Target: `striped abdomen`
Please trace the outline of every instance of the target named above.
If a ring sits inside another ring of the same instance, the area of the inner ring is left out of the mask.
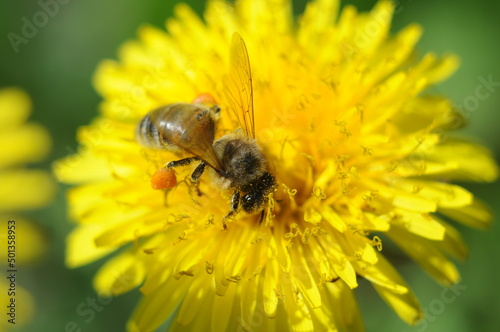
[[[210,165],[214,167],[220,164],[216,156],[212,145],[214,140],[216,127],[220,109],[217,105],[211,107],[201,104],[177,103],[161,107],[147,114],[139,123],[136,130],[136,139],[138,143],[146,147],[176,151],[186,151],[204,160]]]

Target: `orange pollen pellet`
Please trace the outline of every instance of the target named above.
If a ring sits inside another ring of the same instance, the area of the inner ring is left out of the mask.
[[[151,180],[151,184],[152,188],[157,190],[164,189],[169,189],[174,187],[177,183],[175,172],[173,169],[161,168],[152,175]]]
[[[193,103],[204,104],[214,105],[217,104],[215,98],[209,93],[201,93],[197,95],[193,101]]]

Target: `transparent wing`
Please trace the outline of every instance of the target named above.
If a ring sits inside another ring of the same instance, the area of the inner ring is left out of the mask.
[[[203,160],[212,167],[217,170],[222,170],[221,164],[213,147],[213,143],[215,135],[215,124],[210,116],[204,116],[201,120],[195,121],[189,121],[193,116],[193,112],[198,115],[205,114],[199,110],[199,106],[188,104],[179,103],[161,108],[151,113],[151,121],[157,125],[158,129],[158,133],[162,140],[162,146],[169,150],[173,150],[177,148],[187,151]],[[167,120],[164,122],[165,113],[169,113]]]
[[[230,108],[235,112],[241,127],[248,137],[255,138],[254,112],[253,105],[253,98],[252,79],[249,58],[246,46],[242,38],[238,33],[234,33],[232,39],[230,51],[230,63],[229,74],[225,76],[223,81],[225,92]]]

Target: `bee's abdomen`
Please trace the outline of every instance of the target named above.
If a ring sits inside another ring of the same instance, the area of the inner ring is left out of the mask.
[[[136,139],[138,143],[146,147],[161,149],[165,149],[174,152],[188,152],[194,155],[206,157],[211,165],[219,165],[212,146],[215,134],[216,114],[214,110],[202,105],[183,103],[175,103],[160,107],[147,114],[139,123],[136,129]]]
[[[164,138],[160,133],[157,126],[152,122],[150,114],[147,114],[141,121],[138,125],[136,129],[136,139],[138,143],[146,147],[161,149],[170,149],[174,147],[171,142]]]

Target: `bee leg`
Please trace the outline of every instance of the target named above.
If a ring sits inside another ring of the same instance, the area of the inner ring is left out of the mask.
[[[240,194],[237,190],[233,195],[231,199],[231,211],[222,219],[223,229],[224,230],[228,229],[227,228],[227,226],[225,220],[231,217],[236,213],[239,206],[240,198]]]
[[[195,161],[199,160],[199,158],[197,157],[189,157],[187,158],[186,158],[170,162],[165,165],[165,168],[171,169],[180,166],[186,166],[190,164]]]
[[[193,188],[195,189],[197,196],[201,196],[202,194],[199,189],[197,181],[202,174],[204,170],[205,163],[202,161],[200,165],[195,169],[191,176],[191,183]],[[164,167],[168,169],[172,169],[181,166],[186,166],[196,161],[200,160],[198,157],[194,156],[174,161],[167,163]],[[204,166],[200,166],[203,164],[204,164]]]
[[[238,209],[240,200],[240,194],[237,190],[233,195],[231,199],[231,210],[227,216],[231,216],[236,213],[237,209]]]
[[[195,169],[191,175],[191,181],[195,186],[196,191],[198,196],[202,196],[202,192],[199,189],[198,185],[198,181],[201,176],[205,170],[206,166],[206,162],[202,161],[201,162]]]
[[[197,182],[203,173],[206,167],[206,163],[203,161],[201,161],[201,162],[195,169],[191,175],[191,181],[193,182]]]
[[[199,184],[198,181],[201,176],[205,170],[206,164],[203,160],[195,169],[191,175],[190,179],[192,186],[192,187],[196,193],[196,195],[200,197],[201,196],[203,195],[199,188]]]

